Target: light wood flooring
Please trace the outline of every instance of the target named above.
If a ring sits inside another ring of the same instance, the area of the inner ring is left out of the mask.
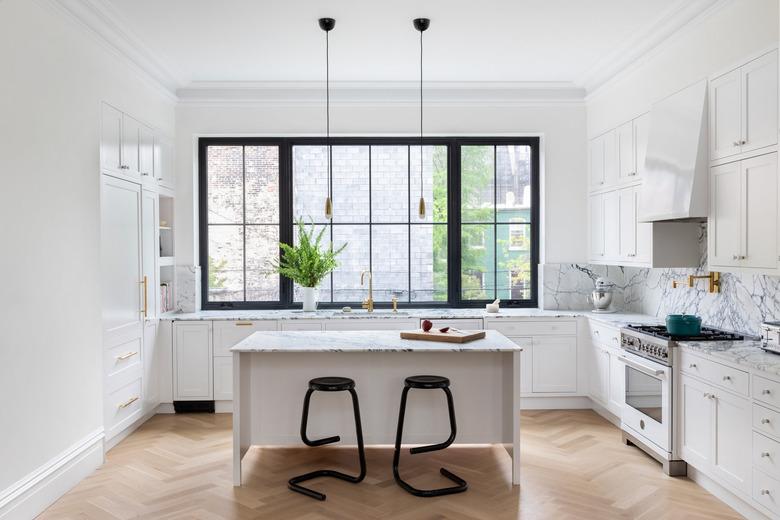
[[[231,415],[157,415],[108,453],[106,464],[49,508],[40,519],[292,519],[309,520],[332,519],[456,520],[477,519],[647,519],[732,519],[741,517],[690,480],[664,476],[659,465],[637,450],[621,444],[619,430],[591,411],[530,411],[522,413],[522,486],[513,488],[510,483],[510,458],[502,446],[458,447],[428,454],[402,456],[401,465],[403,477],[418,487],[448,485],[437,471],[442,465],[469,481],[467,493],[431,499],[412,497],[395,485],[391,470],[392,448],[367,448],[368,477],[358,486],[329,478],[308,482],[311,487],[328,494],[323,503],[287,490],[287,478],[321,467],[340,468],[350,473],[356,470],[355,450],[335,447],[253,448],[247,456],[246,487],[233,488],[231,478]]]

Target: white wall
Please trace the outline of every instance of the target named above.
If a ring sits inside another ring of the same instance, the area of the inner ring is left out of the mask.
[[[611,80],[589,97],[587,111],[589,137],[594,137],[650,109],[653,103],[691,84],[739,65],[753,54],[767,50],[778,42],[778,0],[734,0],[674,36],[622,74]]]
[[[573,262],[582,260],[585,256],[586,225],[579,215],[585,214],[586,202],[582,196],[586,188],[587,158],[585,134],[585,110],[582,104],[541,104],[536,106],[477,107],[473,106],[433,106],[426,109],[426,134],[433,135],[543,134],[543,235],[544,239],[542,257],[545,262]],[[322,135],[324,128],[324,107],[214,106],[194,106],[185,104],[178,107],[176,115],[177,189],[177,234],[176,238],[177,264],[198,264],[197,215],[197,184],[196,137],[208,135],[294,135],[299,134]],[[413,106],[376,106],[372,107],[343,105],[332,108],[331,127],[335,135],[384,135],[415,134],[420,110]]]
[[[0,272],[2,276],[0,320],[0,497],[5,489],[102,426],[102,372],[100,284],[99,131],[100,102],[105,99],[171,134],[173,130],[174,111],[171,103],[85,31],[44,0],[3,0],[0,4],[0,166],[3,183],[0,192]]]

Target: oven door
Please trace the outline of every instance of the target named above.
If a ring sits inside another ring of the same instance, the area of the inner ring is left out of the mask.
[[[671,453],[671,368],[667,366],[645,359],[624,351],[619,358],[625,365],[625,398],[622,419],[624,427],[628,426],[631,430],[667,453]]]

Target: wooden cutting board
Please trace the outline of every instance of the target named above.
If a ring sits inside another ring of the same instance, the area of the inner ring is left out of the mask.
[[[487,332],[483,331],[467,331],[456,329],[451,329],[445,333],[440,332],[436,328],[428,332],[422,330],[408,331],[401,331],[399,336],[403,339],[418,340],[459,343],[463,343],[484,338]]]

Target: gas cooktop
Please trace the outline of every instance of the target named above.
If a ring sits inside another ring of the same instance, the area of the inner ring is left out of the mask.
[[[700,335],[690,336],[677,336],[669,334],[664,325],[628,325],[626,329],[645,334],[664,340],[677,342],[684,341],[739,341],[744,339],[744,336],[734,333],[708,327],[702,327]]]

